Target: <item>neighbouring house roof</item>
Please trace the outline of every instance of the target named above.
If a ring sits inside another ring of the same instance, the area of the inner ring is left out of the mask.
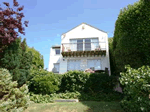
[[[108,33],[95,27],[83,22],[84,23],[82,23],[79,25],[73,28],[65,33],[64,33],[61,35],[65,34],[74,29],[82,24],[85,24],[96,29],[105,33]]]
[[[53,45],[52,48],[60,48],[62,46],[60,45]]]

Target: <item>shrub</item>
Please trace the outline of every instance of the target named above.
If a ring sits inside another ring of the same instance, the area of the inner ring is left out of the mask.
[[[69,92],[67,91],[63,93],[57,93],[59,94],[54,93],[49,95],[54,99],[80,99],[78,98],[82,95],[80,93],[76,91],[77,92]]]
[[[22,87],[18,88],[17,87],[17,83],[16,81],[12,82],[12,77],[9,72],[8,70],[1,68],[0,69],[0,100],[1,98],[0,103],[0,111],[5,112],[20,112],[24,110],[28,107],[29,103],[30,99],[29,101],[29,96],[27,95],[28,91],[28,87],[24,84]]]
[[[50,95],[45,94],[47,95],[37,94],[30,93],[30,100],[34,102],[35,103],[52,103],[53,101],[52,97],[50,97]]]
[[[86,81],[87,81],[90,74],[91,73],[85,73],[82,71],[68,71],[70,72],[65,73],[62,78],[60,89],[62,89],[59,91],[63,92],[67,91],[66,90],[70,92],[81,91],[85,90],[84,89],[84,85],[85,87]]]
[[[82,93],[75,91],[77,92],[68,92],[56,94],[57,93],[50,94],[50,98],[54,100],[55,99],[78,99],[82,101],[119,101],[123,98],[123,94],[122,94],[118,92],[112,92],[108,94],[104,93],[100,93],[102,94],[96,93],[95,95],[87,93],[80,92]]]
[[[89,78],[86,83],[85,87],[86,87],[84,91],[87,93],[87,92],[90,93],[94,93],[92,94],[99,93],[108,93],[112,92],[114,87],[115,87],[116,83],[116,79],[117,80],[115,76],[109,76],[108,74],[104,73],[92,73],[89,77]]]
[[[138,70],[131,68],[129,65],[124,67],[128,70],[126,72],[122,73],[120,79],[119,79],[121,84],[125,86],[123,90],[123,91],[125,95],[124,99],[121,102],[121,104],[124,109],[125,110],[129,112],[149,112],[150,110],[149,96],[150,92],[150,67],[148,66],[141,66],[143,67],[136,69]]]
[[[55,92],[59,90],[59,86],[61,82],[60,83],[61,79],[60,78],[61,76],[56,75],[51,72],[46,71],[42,69],[38,69],[40,70],[33,71],[31,77],[30,75],[29,86],[29,91],[30,91],[36,94],[44,94],[42,95],[46,94],[50,94]]]

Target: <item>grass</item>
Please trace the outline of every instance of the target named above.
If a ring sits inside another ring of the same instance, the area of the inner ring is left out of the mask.
[[[29,106],[25,111],[26,112],[124,112],[121,108],[119,104],[119,102],[104,102],[88,101],[84,101],[80,102],[60,102],[50,103],[40,104],[34,103]]]

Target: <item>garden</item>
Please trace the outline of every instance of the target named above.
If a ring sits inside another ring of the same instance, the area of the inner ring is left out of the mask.
[[[44,68],[44,64],[43,57],[40,52],[28,46],[26,40],[18,37],[18,33],[24,34],[24,28],[22,23],[22,19],[24,16],[22,12],[23,7],[19,7],[18,1],[14,0],[12,5],[16,9],[10,8],[10,4],[4,1],[4,5],[9,9],[3,9],[0,5],[0,112],[32,112],[36,111],[45,112],[60,112],[64,111],[69,112],[82,112],[86,111],[93,112],[93,111],[98,112],[150,112],[150,97],[149,99],[150,91],[150,47],[150,29],[150,24],[149,20],[150,16],[150,4],[149,0],[141,0],[137,2],[133,5],[129,5],[125,8],[121,10],[117,20],[115,24],[115,28],[114,37],[109,39],[109,49],[110,57],[111,73],[110,77],[108,73],[102,72],[97,72],[97,73],[82,71],[69,71],[63,74],[56,74],[48,71]],[[59,99],[78,99],[80,102],[54,102]],[[118,92],[113,90],[119,82],[123,90],[123,93]],[[23,25],[27,26],[28,22],[26,20]]]

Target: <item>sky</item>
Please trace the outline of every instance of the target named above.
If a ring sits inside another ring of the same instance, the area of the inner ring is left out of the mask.
[[[139,0],[17,0],[20,5],[20,6],[24,5],[24,10],[21,12],[23,12],[25,16],[22,20],[28,20],[29,22],[28,27],[25,28],[25,35],[20,35],[22,38],[26,38],[28,47],[33,47],[43,55],[44,59],[44,68],[48,68],[49,59],[50,53],[50,47],[53,45],[60,45],[61,43],[61,34],[65,33],[66,32],[84,22],[104,31],[108,33],[108,37],[113,37],[115,27],[115,23],[117,19],[119,13],[121,9],[125,7],[129,4],[133,4]],[[5,2],[9,2],[11,5],[13,0],[0,0],[0,4],[5,1]]]

